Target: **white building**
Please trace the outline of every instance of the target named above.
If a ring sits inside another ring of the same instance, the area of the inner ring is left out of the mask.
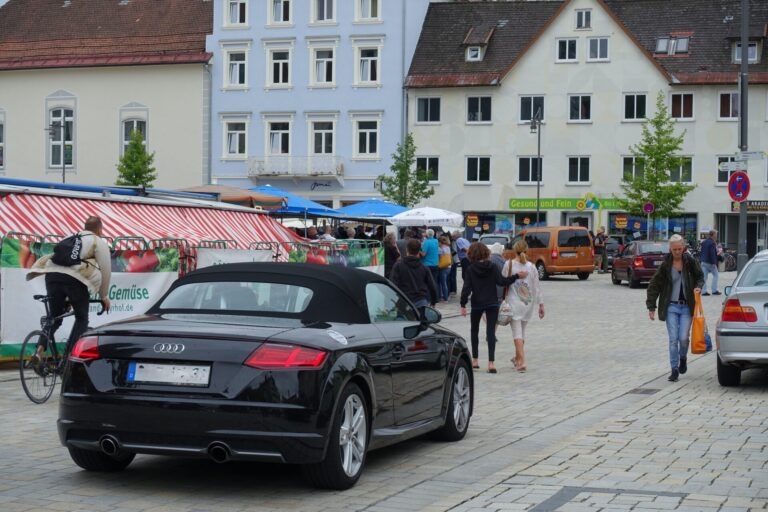
[[[67,182],[87,184],[113,184],[117,178],[116,166],[133,129],[144,133],[148,150],[154,153],[158,178],[154,186],[166,188],[178,188],[207,182],[208,164],[208,55],[205,50],[205,39],[212,27],[212,3],[204,0],[146,0],[85,2],[56,0],[11,0],[0,8],[0,174],[7,177],[60,182],[65,172]],[[60,131],[51,139],[47,130],[53,123],[64,123],[66,129],[62,140]]]
[[[530,119],[542,107],[540,204],[543,223],[554,225],[579,223],[592,229],[604,224],[611,233],[646,229],[646,219],[629,217],[618,209],[615,198],[620,197],[622,176],[639,171],[628,147],[640,141],[643,120],[654,115],[659,90],[677,122],[677,131],[686,131],[681,156],[686,157],[682,167],[671,172],[672,179],[698,185],[683,202],[683,213],[676,219],[659,219],[655,225],[665,236],[675,231],[691,237],[711,228],[720,229],[723,240],[736,248],[736,219],[726,187],[728,172],[718,172],[718,165],[738,151],[737,57],[740,1],[702,2],[694,0],[573,0],[561,2],[485,2],[433,4],[429,10],[408,78],[409,128],[416,140],[419,165],[433,172],[436,192],[429,204],[464,212],[476,231],[505,232],[535,223],[538,134],[531,133]],[[764,56],[768,3],[753,3],[750,54],[749,147],[768,150],[768,56]],[[768,197],[768,167],[765,160],[749,163],[751,181],[749,229],[749,254],[768,246],[765,214]]]

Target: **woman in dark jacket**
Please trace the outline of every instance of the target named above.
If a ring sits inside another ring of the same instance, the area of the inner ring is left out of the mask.
[[[389,233],[383,238],[385,269],[385,277],[389,280],[392,269],[395,263],[401,256],[399,249],[396,243],[395,236],[393,233]]]
[[[670,253],[656,272],[648,286],[646,303],[650,319],[654,320],[658,302],[658,319],[666,322],[669,339],[669,352],[671,371],[668,381],[674,382],[687,371],[687,355],[689,340],[689,335],[695,303],[695,295],[700,292],[704,283],[702,267],[692,256],[685,252],[685,241],[680,235],[673,235],[669,241]]]
[[[480,242],[473,242],[468,249],[468,257],[470,264],[467,270],[462,289],[460,303],[462,316],[467,316],[466,305],[471,295],[471,339],[473,358],[473,368],[479,368],[478,358],[479,346],[479,326],[482,315],[486,314],[486,339],[488,344],[489,356],[488,373],[497,373],[494,362],[496,341],[495,334],[500,304],[498,299],[496,286],[508,286],[515,282],[517,278],[527,278],[527,272],[523,272],[507,277],[503,277],[500,271],[490,260],[490,251],[486,245]]]

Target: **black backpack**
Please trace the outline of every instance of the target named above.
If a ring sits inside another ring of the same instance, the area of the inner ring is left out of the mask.
[[[82,241],[82,234],[75,234],[59,242],[54,246],[51,261],[56,264],[62,266],[73,266],[81,263]]]

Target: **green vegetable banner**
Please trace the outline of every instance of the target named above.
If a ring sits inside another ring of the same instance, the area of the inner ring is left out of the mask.
[[[337,265],[355,268],[363,268],[383,275],[384,263],[384,251],[383,247],[364,248],[357,248],[353,247],[346,250],[329,250],[319,247],[301,246],[293,249],[289,254],[288,261],[302,263],[328,265]]]

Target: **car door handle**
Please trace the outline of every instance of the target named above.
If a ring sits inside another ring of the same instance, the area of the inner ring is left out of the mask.
[[[405,353],[405,348],[402,344],[398,344],[393,348],[392,352],[392,356],[394,359],[398,359],[402,358]]]

